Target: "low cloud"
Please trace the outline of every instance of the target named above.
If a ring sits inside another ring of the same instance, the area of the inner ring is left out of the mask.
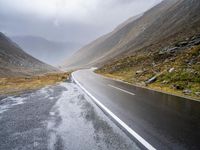
[[[41,36],[51,40],[64,41],[70,41],[85,44],[103,34],[112,30],[116,26],[125,20],[132,16],[136,15],[145,11],[162,0],[108,0],[104,1],[100,0],[38,0],[1,0],[0,3],[0,30],[9,35],[28,35]]]

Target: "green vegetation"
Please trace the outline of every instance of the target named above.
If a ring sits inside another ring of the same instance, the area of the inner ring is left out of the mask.
[[[189,97],[200,100],[200,44],[188,45],[177,47],[174,45],[171,46],[172,48],[169,47],[161,50],[157,50],[152,52],[142,51],[137,52],[131,56],[126,57],[107,64],[95,72],[113,78],[122,80],[123,81],[153,89],[178,95],[183,96]],[[150,80],[152,77],[152,81]]]

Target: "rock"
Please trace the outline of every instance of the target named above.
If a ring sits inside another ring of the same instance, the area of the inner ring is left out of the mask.
[[[152,66],[155,67],[156,65],[155,61],[154,63],[153,61]]]
[[[157,79],[157,77],[155,76],[151,78],[147,81],[146,80],[146,84],[150,84],[156,81]]]
[[[167,50],[168,53],[172,53],[176,52],[177,49],[178,51],[178,47],[174,47]]]
[[[189,38],[184,39],[187,41],[189,41]]]
[[[169,82],[165,80],[161,82],[163,83],[161,84],[168,84]]]
[[[194,40],[194,45],[199,45],[200,43],[200,38]]]
[[[136,74],[141,74],[145,71],[142,70],[138,70],[137,72],[136,70]]]
[[[179,85],[175,85],[177,84],[173,85],[173,89],[179,90],[183,90],[185,88]]]
[[[168,53],[175,53],[178,49],[178,47],[173,47],[171,48],[167,47],[163,49],[159,52],[159,55],[162,55]]]
[[[187,59],[183,61],[186,63],[188,63],[191,62]]]
[[[188,68],[185,70],[190,73],[194,73],[196,71],[194,69]]]
[[[197,96],[200,96],[200,92],[195,92],[196,97]]]
[[[188,41],[184,41],[179,43],[175,46],[182,47],[188,45],[189,42]]]
[[[171,73],[175,70],[175,68],[171,68],[171,70],[170,68],[168,72]]]
[[[191,59],[188,64],[190,66],[194,64],[195,62],[195,60],[193,59]]]
[[[169,61],[169,59],[167,59],[163,62],[166,63],[170,62]]]
[[[187,95],[191,94],[193,92],[191,90],[185,89],[187,90],[183,90],[183,93]]]

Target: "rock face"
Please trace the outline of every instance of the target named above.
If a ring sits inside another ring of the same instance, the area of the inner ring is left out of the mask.
[[[55,68],[40,61],[24,52],[18,45],[13,42],[3,34],[1,32],[0,35],[0,77],[19,76],[36,75],[44,73],[59,71]]]

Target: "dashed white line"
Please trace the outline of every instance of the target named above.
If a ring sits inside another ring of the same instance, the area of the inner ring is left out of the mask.
[[[135,94],[131,92],[125,90],[115,86],[108,84],[108,86],[113,88],[124,92],[134,96]]]
[[[83,91],[86,92],[87,95],[91,97],[98,106],[106,112],[117,122],[129,133],[136,139],[145,147],[150,150],[156,150],[156,148],[155,148],[144,139],[138,134],[133,130],[126,124],[121,120],[113,113],[98,100],[89,92],[75,79],[73,74],[75,73],[72,73],[72,77],[76,83],[80,86]]]

